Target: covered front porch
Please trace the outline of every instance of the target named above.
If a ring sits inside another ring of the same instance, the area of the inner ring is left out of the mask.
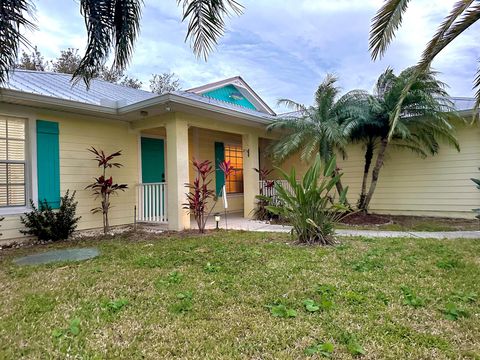
[[[223,185],[217,176],[219,162],[229,160],[236,170],[225,184],[227,192],[228,206],[227,212],[234,215],[233,219],[252,217],[256,197],[263,185],[259,180],[259,174],[253,169],[262,167],[263,149],[266,142],[264,129],[227,123],[223,120],[204,118],[182,113],[173,113],[160,118],[143,120],[133,125],[138,132],[139,170],[139,182],[137,186],[136,222],[140,222],[161,224],[171,230],[181,230],[188,229],[193,225],[188,211],[184,209],[187,189],[184,185],[192,182],[197,175],[191,164],[192,159],[209,160],[216,169],[209,187],[219,193],[219,186]],[[212,214],[219,212],[224,220],[224,200],[220,197],[217,201],[211,200]]]

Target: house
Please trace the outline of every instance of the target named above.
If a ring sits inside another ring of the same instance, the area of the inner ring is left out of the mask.
[[[190,228],[190,217],[182,205],[185,201],[185,184],[195,177],[190,161],[194,158],[211,160],[217,165],[226,158],[238,169],[225,185],[229,196],[229,211],[243,212],[245,217],[250,217],[259,189],[258,175],[253,169],[262,166],[272,166],[265,154],[265,146],[279,134],[266,133],[265,126],[278,116],[241,77],[235,77],[188,90],[159,95],[94,79],[88,91],[82,82],[72,87],[70,74],[15,70],[10,75],[8,85],[0,90],[0,215],[6,218],[1,224],[2,240],[20,237],[19,215],[28,210],[29,199],[46,199],[53,207],[58,206],[60,196],[67,190],[76,191],[81,229],[101,227],[102,217],[89,211],[98,203],[85,188],[100,172],[87,149],[92,146],[107,152],[122,150],[121,168],[111,170],[116,182],[128,184],[129,189],[112,200],[110,219],[111,225],[130,224],[135,220],[166,223],[169,229],[180,230]],[[460,125],[458,134],[462,148],[461,154],[445,146],[438,156],[423,160],[409,153],[393,151],[383,171],[371,209],[378,212],[402,214],[472,217],[471,209],[480,205],[480,196],[468,178],[478,175],[477,169],[480,165],[480,132],[478,128]],[[352,147],[348,158],[338,164],[343,168],[353,202],[359,191],[363,162],[361,149]],[[472,100],[457,98],[456,103],[465,116],[471,115]],[[287,169],[293,165],[302,169],[306,167],[295,155],[281,166]],[[217,191],[223,186],[223,178],[218,176],[213,183]]]

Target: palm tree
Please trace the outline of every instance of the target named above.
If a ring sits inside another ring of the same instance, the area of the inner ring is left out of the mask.
[[[113,64],[112,69],[120,73],[124,71],[131,59],[135,44],[139,33],[143,0],[80,0],[80,12],[84,16],[88,39],[86,51],[73,75],[73,80],[78,81],[82,78],[88,86],[91,79],[97,76],[113,52]],[[215,46],[225,30],[225,18],[233,14],[240,14],[243,8],[241,4],[235,0],[177,0],[177,4],[182,6],[183,10],[182,21],[188,21],[186,40],[191,39],[191,45],[195,54],[206,59]],[[31,47],[29,39],[24,35],[24,31],[36,29],[36,24],[30,19],[34,17],[34,0],[1,0],[0,5],[0,86],[7,81],[9,72],[14,66],[19,54],[20,45]]]
[[[356,120],[355,113],[358,109],[349,103],[349,97],[342,96],[338,99],[339,89],[336,85],[337,79],[334,75],[328,75],[318,88],[315,95],[315,105],[308,107],[287,99],[279,99],[279,104],[285,105],[295,111],[287,116],[281,117],[273,122],[266,129],[270,131],[275,130],[286,131],[285,135],[271,146],[270,151],[275,162],[281,162],[294,153],[300,153],[301,160],[306,161],[313,159],[318,153],[323,163],[327,164],[337,152],[346,158],[346,149],[351,129],[355,127]],[[340,180],[336,186],[339,194],[346,192]],[[339,174],[339,169],[335,169],[335,175]]]
[[[450,121],[454,118],[461,119],[456,114],[445,90],[446,85],[436,79],[436,73],[432,71],[425,72],[415,78],[402,104],[400,117],[392,130],[391,119],[407,84],[411,81],[412,75],[416,70],[412,67],[402,71],[397,77],[389,67],[379,76],[373,95],[357,90],[353,95],[357,102],[357,106],[366,110],[356,123],[350,134],[351,141],[364,143],[365,155],[364,172],[362,180],[361,192],[357,207],[366,213],[376,188],[380,172],[385,160],[385,154],[390,146],[408,149],[423,157],[436,154],[439,150],[439,142],[444,141],[453,146],[459,151],[459,145],[454,133],[454,128]],[[376,150],[375,164],[372,171],[370,185],[367,192],[367,183],[368,177]],[[347,92],[346,97],[352,96]]]
[[[401,103],[407,95],[409,88],[415,80],[414,78],[430,68],[430,66],[435,57],[457,37],[480,19],[480,2],[477,0],[459,0],[454,5],[448,16],[446,16],[438,28],[437,31],[424,50],[422,56],[410,81],[404,89],[391,120],[394,129],[396,125],[395,123],[399,120],[402,104]],[[404,14],[408,7],[410,0],[386,0],[384,4],[378,11],[372,21],[370,33],[370,49],[373,60],[382,57],[395,35],[396,30],[401,26]],[[476,74],[474,81],[474,88],[477,88],[475,109],[478,109],[480,105],[480,68]]]

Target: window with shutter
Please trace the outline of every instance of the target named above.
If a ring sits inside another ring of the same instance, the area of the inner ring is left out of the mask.
[[[26,206],[26,120],[19,118],[0,116],[0,207]]]

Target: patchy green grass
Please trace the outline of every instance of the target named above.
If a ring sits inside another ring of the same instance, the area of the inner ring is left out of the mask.
[[[328,248],[298,246],[290,243],[288,235],[223,231],[205,236],[188,235],[161,237],[155,240],[135,241],[120,237],[108,240],[79,242],[79,246],[98,245],[102,256],[85,262],[24,267],[12,264],[13,257],[37,251],[74,246],[68,243],[34,248],[3,251],[0,255],[0,359],[36,358],[137,359],[177,358],[182,359],[286,359],[300,358],[437,359],[480,358],[480,242],[475,240],[345,239],[341,245]]]

